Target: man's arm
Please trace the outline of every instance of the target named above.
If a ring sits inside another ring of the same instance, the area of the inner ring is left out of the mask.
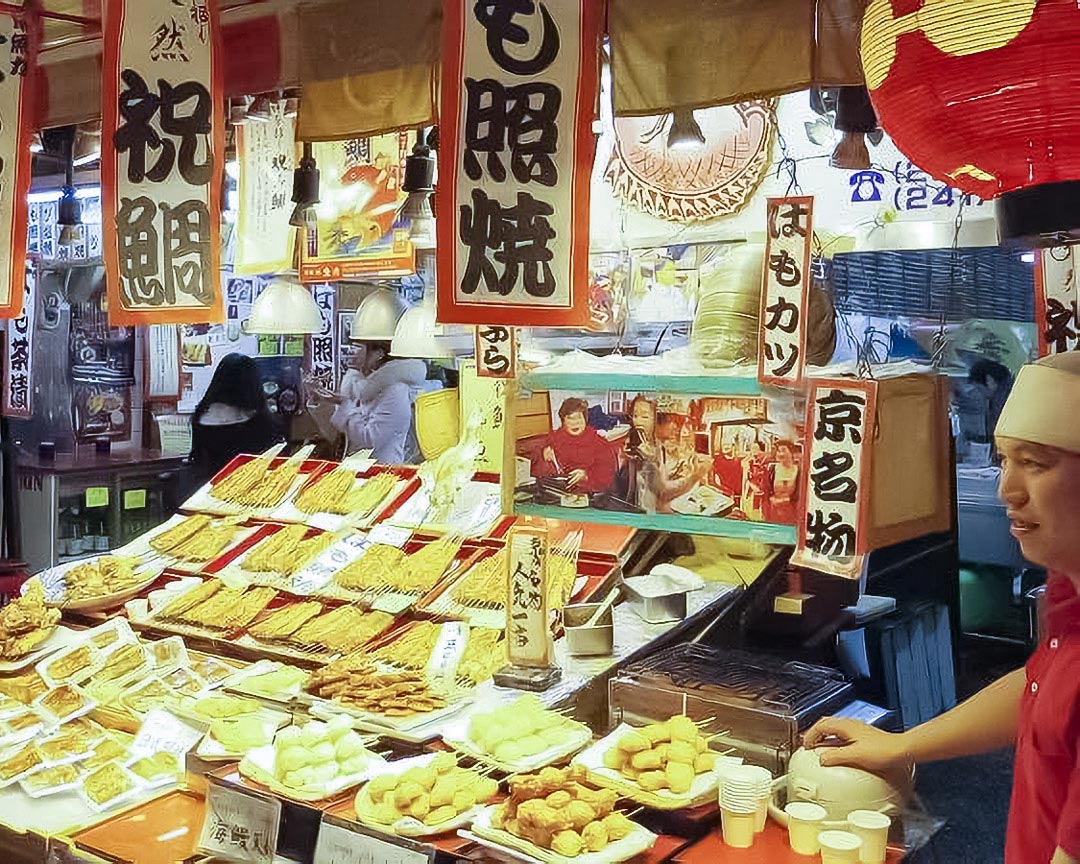
[[[1008,746],[1015,742],[1018,727],[1020,702],[1026,682],[1025,669],[1019,669],[1001,678],[955,708],[926,723],[900,734],[887,733],[856,721],[838,718],[826,718],[816,724],[805,736],[804,745],[809,748],[821,747],[820,760],[823,765],[850,765],[883,774],[903,764],[942,760],[977,754]],[[837,739],[837,746],[829,746],[828,739]]]

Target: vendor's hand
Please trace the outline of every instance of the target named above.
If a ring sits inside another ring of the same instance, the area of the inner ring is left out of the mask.
[[[573,488],[585,480],[587,476],[586,472],[582,469],[573,469],[568,476],[568,488]]]
[[[542,456],[544,460],[551,463],[555,463],[556,459],[554,451],[552,447],[549,446],[544,448],[542,452]]]
[[[860,768],[878,774],[887,774],[906,766],[910,761],[902,734],[889,733],[855,720],[844,718],[824,718],[816,723],[804,736],[803,745],[806,749],[818,749],[820,763],[824,766],[848,766]]]

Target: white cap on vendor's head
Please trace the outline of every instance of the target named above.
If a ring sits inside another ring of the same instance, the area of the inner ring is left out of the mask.
[[[996,426],[995,436],[1016,439],[1080,454],[1080,350],[1048,356],[1021,368]]]

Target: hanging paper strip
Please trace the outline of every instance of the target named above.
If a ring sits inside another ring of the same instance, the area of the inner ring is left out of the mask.
[[[592,0],[555,0],[485,3],[450,0],[445,4],[438,190],[439,320],[452,323],[584,327],[589,324],[588,275],[589,188],[595,144],[592,128],[598,81],[598,49],[603,4]]]
[[[291,198],[296,151],[294,118],[285,115],[285,102],[270,102],[270,119],[266,122],[250,122],[236,127],[239,170],[239,202],[236,226],[236,251],[233,273],[254,275],[278,272],[292,268],[295,249],[295,229],[289,223],[293,205]]]
[[[517,351],[517,336],[515,328],[496,325],[475,327],[475,353],[478,375],[482,377],[510,379],[516,377]]]
[[[870,467],[876,409],[877,382],[866,380],[833,380],[811,379],[807,403],[807,457],[803,521],[800,527],[798,547],[792,559],[795,564],[828,573],[855,578],[860,575],[865,547],[865,522],[869,499]]]
[[[34,104],[33,84],[36,55],[36,37],[23,14],[4,11],[0,13],[0,231],[7,242],[0,244],[0,319],[18,319],[21,315],[24,295],[28,208],[27,196],[31,178],[31,158],[30,145],[33,132]]]
[[[33,413],[32,397],[33,391],[33,347],[36,277],[35,270],[26,271],[22,281],[24,287],[20,294],[21,315],[7,323],[5,334],[5,347],[3,361],[3,393],[0,402],[0,414],[7,417],[29,419]]]
[[[217,3],[194,0],[106,0],[103,97],[102,178],[104,255],[108,273],[109,319],[113,325],[222,322],[223,308],[220,284],[220,220],[224,149],[224,128],[220,39]]]
[[[797,197],[793,198],[769,198],[767,204],[767,235],[759,322],[758,377],[762,383],[780,386],[795,386],[801,381],[805,364],[806,329],[810,276],[810,258],[813,235],[813,197]]]
[[[1075,246],[1063,246],[1041,250],[1035,268],[1035,284],[1036,290],[1035,313],[1038,338],[1038,352],[1040,357],[1075,350],[1080,340],[1080,319],[1078,315],[1076,261]]]

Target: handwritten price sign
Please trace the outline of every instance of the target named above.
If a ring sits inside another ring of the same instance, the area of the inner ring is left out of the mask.
[[[313,864],[433,864],[435,856],[434,847],[424,847],[408,841],[389,838],[369,832],[354,824],[340,822],[331,816],[324,815],[313,859]]]

